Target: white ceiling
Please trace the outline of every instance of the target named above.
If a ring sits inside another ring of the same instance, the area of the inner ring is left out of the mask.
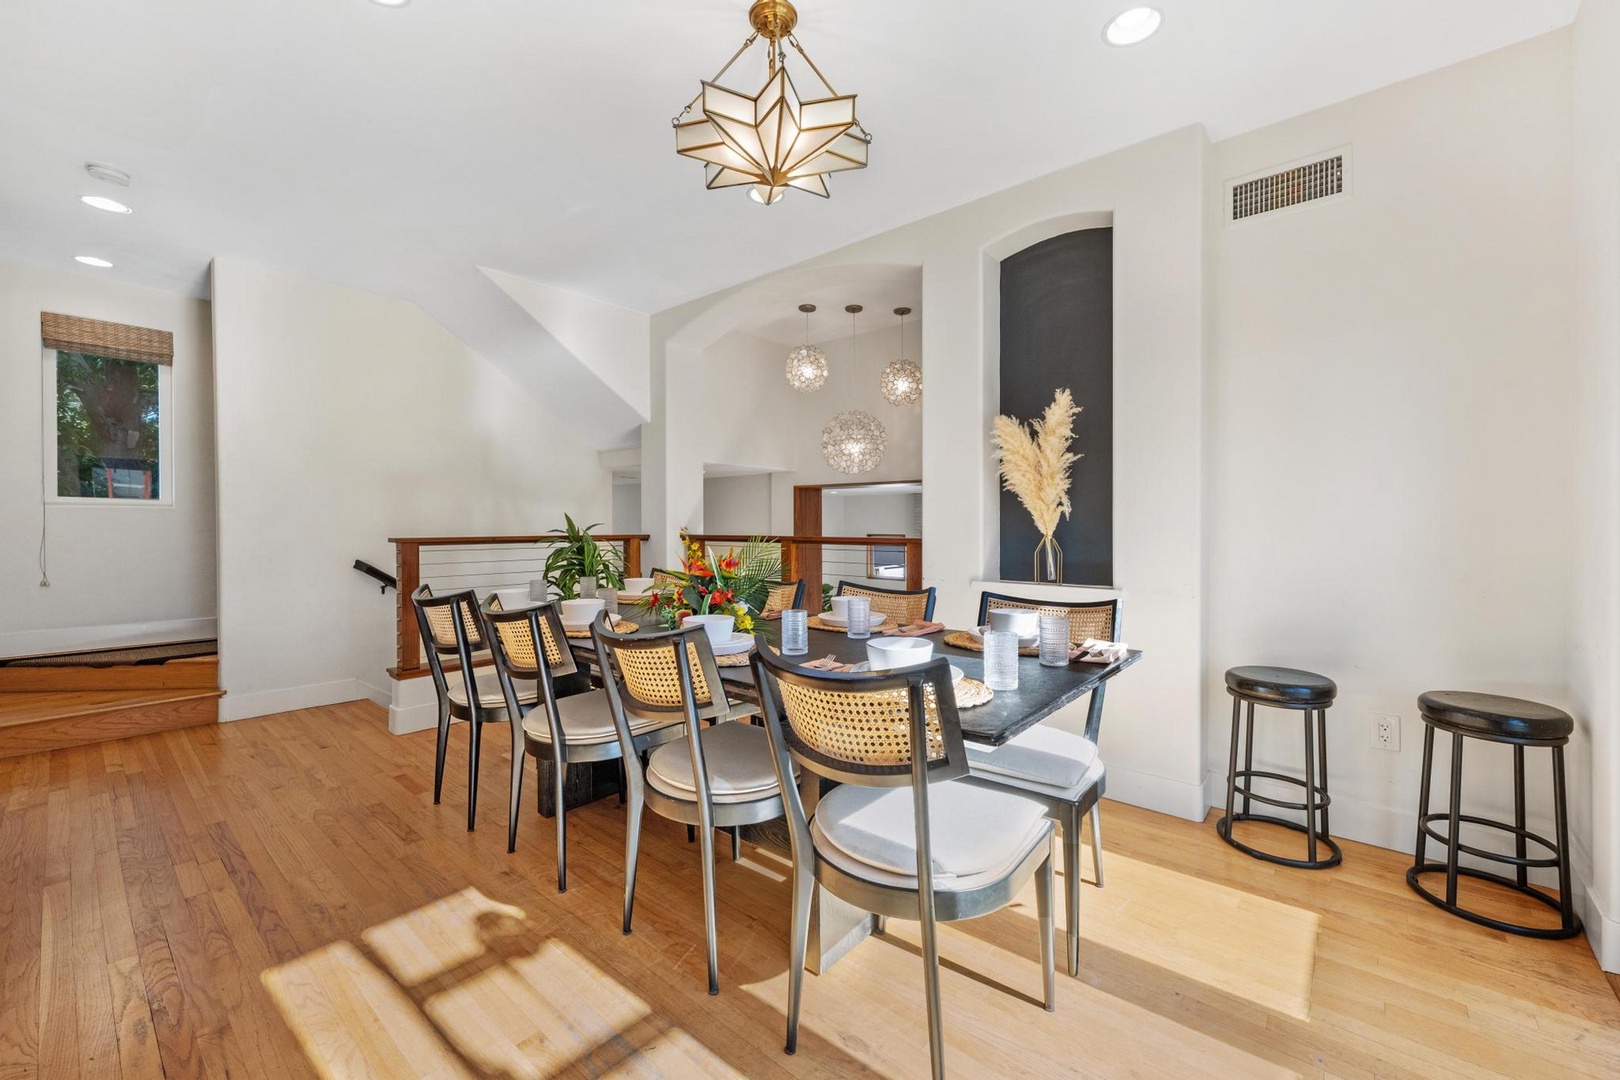
[[[394,10],[360,0],[14,0],[0,7],[0,257],[203,296],[209,257],[224,255],[413,299],[456,330],[494,310],[485,265],[641,311],[655,311],[1160,132],[1201,121],[1216,140],[1567,24],[1579,0],[1159,0],[1165,28],[1146,45],[1121,51],[1102,44],[1101,25],[1125,0],[1029,0],[1016,4],[955,0],[803,0],[799,38],[837,88],[860,94],[860,117],[876,136],[869,170],[835,176],[830,202],[796,193],[765,209],[738,191],[706,193],[698,164],[674,155],[669,120],[745,37],[747,0],[418,0]],[[85,160],[109,161],[135,175],[126,199],[137,212],[122,219],[79,205],[77,195],[109,189],[84,178]],[[70,261],[74,254],[104,254],[116,269],[92,272]]]

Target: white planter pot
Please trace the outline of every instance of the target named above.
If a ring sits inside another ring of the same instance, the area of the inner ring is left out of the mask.
[[[723,644],[730,641],[734,631],[735,619],[734,615],[707,614],[688,616],[682,619],[682,629],[700,625],[705,631],[712,645]]]

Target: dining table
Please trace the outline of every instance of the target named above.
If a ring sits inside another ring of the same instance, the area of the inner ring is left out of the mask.
[[[994,691],[989,702],[959,709],[963,739],[987,746],[1001,746],[1073,704],[1090,696],[1084,728],[1087,738],[1097,738],[1106,684],[1142,660],[1142,650],[1131,649],[1121,658],[1104,663],[1076,659],[1063,666],[1045,666],[1036,657],[1019,655],[1017,688]],[[806,969],[821,974],[873,932],[874,917],[817,887],[813,905]],[[807,633],[809,646],[800,663],[830,657],[843,665],[867,662],[867,640],[850,638],[846,632],[812,628]],[[983,681],[983,655],[978,651],[945,643],[949,630],[919,636],[934,643],[933,657],[945,657],[967,677]],[[720,676],[732,698],[759,702],[752,665],[719,667]],[[756,647],[779,648],[780,622],[763,619],[756,624]],[[594,666],[597,657],[591,640],[571,639],[577,660]],[[821,782],[808,780],[800,791],[808,814],[821,795]],[[634,621],[638,613],[624,610],[620,616]],[[885,628],[879,625],[872,637],[880,636]]]

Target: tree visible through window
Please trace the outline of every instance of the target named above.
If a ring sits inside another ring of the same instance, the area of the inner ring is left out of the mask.
[[[159,368],[156,364],[101,357],[84,352],[56,351],[57,495],[63,497],[141,499],[159,499],[160,426]]]

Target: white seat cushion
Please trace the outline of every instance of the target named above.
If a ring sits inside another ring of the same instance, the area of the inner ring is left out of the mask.
[[[968,741],[965,746],[972,773],[996,782],[1055,796],[1077,798],[1101,779],[1104,771],[1095,743],[1077,734],[1046,725],[1038,725],[997,748]]]
[[[476,672],[476,684],[481,708],[505,710],[506,702],[498,677],[493,671]],[[446,673],[449,697],[452,702],[464,709],[467,705],[467,695],[463,675],[458,671]],[[538,699],[538,683],[526,680],[514,680],[514,687],[520,705],[534,704]]]
[[[961,892],[994,881],[1012,871],[1052,834],[1052,824],[1040,802],[1017,793],[953,781],[929,785],[930,841],[935,889]],[[822,797],[812,820],[812,834],[818,853],[841,869],[863,879],[901,887],[916,887],[916,846],[912,788],[875,788],[844,784]]]
[[[764,728],[740,722],[722,722],[702,730],[700,734],[712,800],[716,803],[748,802],[778,793],[779,789],[768,736]],[[686,740],[677,740],[655,749],[649,759],[647,778],[651,785],[665,795],[686,801],[697,801],[690,750]]]
[[[599,689],[591,692],[558,698],[558,706],[565,742],[571,745],[585,745],[609,742],[617,738],[606,689]],[[553,739],[551,727],[543,706],[528,713],[523,722],[524,733],[538,741],[549,742]],[[653,720],[630,717],[630,731],[633,736],[653,729],[683,722],[678,717]]]

